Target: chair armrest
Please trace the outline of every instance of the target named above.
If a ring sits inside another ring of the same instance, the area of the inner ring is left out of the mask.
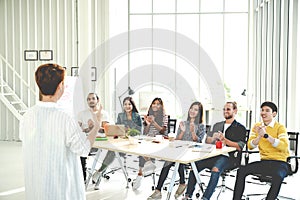
[[[287,162],[289,165],[290,170],[289,168],[290,171],[292,175],[293,174],[297,173],[299,165],[299,163],[298,159],[300,159],[300,157],[298,156],[290,156],[287,158]],[[295,167],[296,168],[292,169],[291,164],[291,162],[294,158],[295,162]]]
[[[242,157],[244,154],[245,164],[246,166],[249,162],[249,155],[252,154],[259,153],[259,151],[257,150],[251,150],[245,149],[247,150],[242,150]]]

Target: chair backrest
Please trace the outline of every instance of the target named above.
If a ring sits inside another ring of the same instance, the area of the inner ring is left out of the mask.
[[[299,165],[298,157],[298,145],[299,139],[298,141],[299,136],[299,132],[287,132],[287,133],[289,137],[289,145],[291,156],[289,157],[287,161],[289,164],[289,170],[290,170],[289,174],[291,175],[297,173]]]
[[[298,156],[298,142],[299,132],[287,132],[288,136],[289,136],[290,150],[293,151],[295,156]]]
[[[240,151],[242,152],[236,151],[235,150],[234,155],[235,159],[231,161],[234,161],[232,162],[230,167],[232,168],[236,168],[241,166],[242,164],[243,166],[242,162],[243,156],[244,154],[245,164],[247,164],[249,160],[248,152],[247,143],[249,136],[249,132],[250,132],[247,128],[246,133],[246,135],[244,143],[245,143],[245,147],[244,148],[245,150]]]
[[[247,144],[247,143],[249,139],[250,134],[250,130],[248,129],[247,128],[246,133],[245,146],[243,151],[241,152],[244,154],[245,164],[246,166],[249,162],[249,153],[250,155],[249,150]],[[258,151],[257,152],[258,154]]]
[[[210,131],[211,127],[211,125],[207,125],[206,123],[206,134]]]
[[[176,127],[177,119],[171,119],[169,115],[168,117],[168,128],[167,126],[168,130],[168,133],[176,133]]]

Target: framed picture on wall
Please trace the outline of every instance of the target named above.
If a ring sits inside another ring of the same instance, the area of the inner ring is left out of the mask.
[[[36,50],[25,50],[24,53],[24,60],[27,61],[37,61],[38,59],[38,51]]]
[[[71,76],[79,76],[79,67],[71,67]]]
[[[53,51],[51,50],[40,50],[39,53],[39,60],[42,61],[48,61],[53,60]]]
[[[97,68],[95,67],[91,67],[91,81],[97,81]]]

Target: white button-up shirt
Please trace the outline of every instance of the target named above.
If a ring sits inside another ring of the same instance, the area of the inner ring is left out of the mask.
[[[82,172],[79,156],[87,156],[90,150],[91,146],[85,135],[80,128],[77,122],[70,116],[58,108],[56,103],[46,102],[40,102],[28,110],[24,115],[20,123],[20,137],[22,141],[23,155],[24,162],[25,190],[26,199],[31,200],[82,200],[86,199],[85,194],[84,182]]]

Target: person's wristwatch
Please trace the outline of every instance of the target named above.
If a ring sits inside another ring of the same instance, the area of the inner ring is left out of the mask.
[[[266,132],[264,135],[264,139],[265,137],[267,139],[269,136]]]

